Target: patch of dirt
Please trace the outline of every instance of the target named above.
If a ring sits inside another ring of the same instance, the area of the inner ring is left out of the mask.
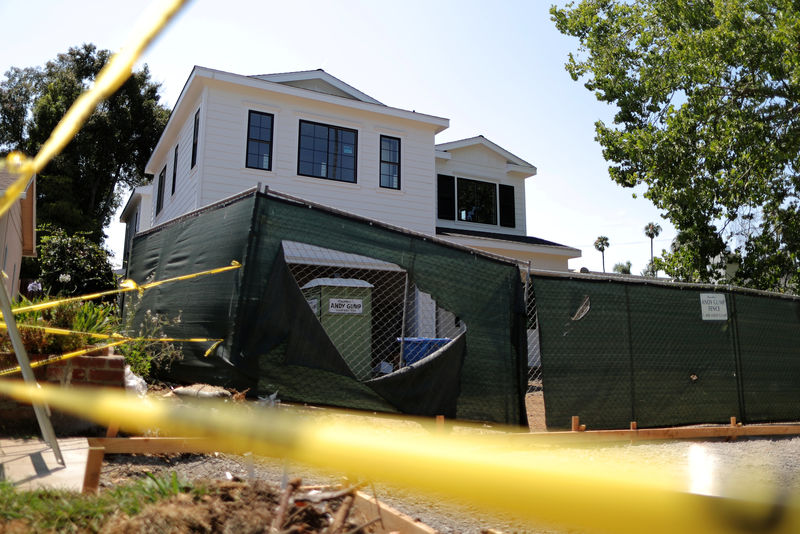
[[[202,490],[192,493],[182,493],[145,507],[142,512],[132,517],[121,515],[111,518],[100,531],[105,534],[184,533],[222,533],[253,534],[274,532],[301,533],[333,532],[372,533],[377,531],[363,515],[348,506],[348,496],[353,490],[323,492],[319,489],[303,490],[300,486],[301,480],[296,479],[289,482],[284,491],[266,482],[258,480],[250,482],[220,480],[199,481],[197,485]]]
[[[525,402],[529,427],[531,432],[543,432],[547,431],[545,420],[545,409],[543,392],[541,390],[528,393],[525,398]]]

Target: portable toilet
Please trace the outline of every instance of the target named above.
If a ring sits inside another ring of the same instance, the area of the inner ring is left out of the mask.
[[[301,288],[304,296],[333,343],[345,360],[356,377],[362,381],[371,378],[372,340],[372,312],[371,308],[372,284],[362,280],[342,278],[317,278],[307,283]]]

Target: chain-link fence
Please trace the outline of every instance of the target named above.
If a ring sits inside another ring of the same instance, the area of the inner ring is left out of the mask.
[[[524,280],[524,296],[526,313],[527,355],[528,378],[527,387],[527,393],[542,392],[542,377],[541,356],[538,321],[536,306],[536,302],[532,278],[530,272],[530,264],[529,262],[520,266],[523,282]]]
[[[430,295],[420,290],[410,278],[407,271],[395,264],[368,257],[291,241],[284,241],[283,246],[286,263],[311,310],[358,380],[364,380],[388,374],[419,361],[445,346],[466,329],[464,322],[450,312],[439,306]]]

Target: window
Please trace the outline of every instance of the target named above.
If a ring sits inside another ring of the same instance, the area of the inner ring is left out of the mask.
[[[444,220],[471,222],[494,225],[498,225],[498,218],[500,227],[514,228],[516,224],[515,205],[515,187],[510,185],[492,183],[440,174],[437,178],[437,193],[438,205],[437,218]],[[456,193],[456,183],[458,188]]]
[[[455,220],[455,180],[453,176],[443,175],[437,175],[438,195],[438,211],[437,215],[439,219],[450,220]]]
[[[164,188],[165,186],[164,184],[166,176],[166,165],[160,173],[158,179],[157,187],[156,208],[156,215],[159,214],[163,207]]]
[[[461,221],[473,222],[493,225],[497,224],[497,201],[496,184],[462,178],[458,178],[457,183],[458,188],[457,203],[458,220]]]
[[[350,129],[310,122],[300,120],[298,163],[298,174],[302,175],[355,183],[356,179],[357,145],[357,131]]]
[[[198,109],[195,115],[194,120],[191,161],[191,168],[195,167],[197,159],[198,140],[199,134],[199,116],[200,110]]]
[[[509,185],[500,184],[498,187],[499,195],[499,202],[500,226],[505,227],[514,228],[516,223],[515,208],[514,187]]]
[[[178,145],[176,144],[174,151],[173,164],[172,175],[171,194],[174,195],[176,187],[176,174],[178,162]]]
[[[271,156],[273,125],[273,115],[254,111],[249,111],[248,123],[246,167],[267,170],[271,170]]]
[[[380,138],[380,186],[385,188],[400,189],[400,139],[382,135]]]

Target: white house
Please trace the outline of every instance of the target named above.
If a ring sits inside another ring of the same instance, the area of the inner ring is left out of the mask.
[[[321,70],[251,76],[240,75],[196,66],[187,80],[166,127],[144,171],[153,175],[152,190],[136,188],[120,219],[128,225],[125,248],[134,234],[263,183],[270,189],[464,245],[528,261],[540,269],[567,270],[568,259],[581,256],[579,250],[528,236],[525,221],[525,179],[534,176],[537,168],[481,136],[437,145],[434,136],[449,127],[448,119],[387,106]]]

